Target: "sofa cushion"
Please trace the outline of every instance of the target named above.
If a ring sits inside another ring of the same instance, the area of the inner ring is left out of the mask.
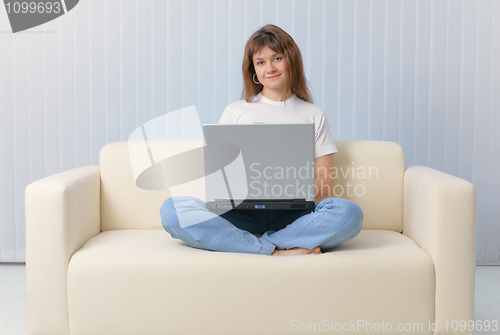
[[[71,335],[86,334],[184,334],[285,334],[312,327],[321,327],[328,330],[348,325],[352,333],[354,323],[363,334],[380,334],[381,325],[391,323],[392,333],[408,334],[413,332],[396,331],[398,324],[423,324],[418,334],[428,334],[428,324],[434,320],[434,269],[430,257],[410,239],[397,232],[382,230],[364,230],[355,238],[319,255],[276,257],[262,255],[207,251],[193,248],[159,230],[116,230],[104,232],[89,240],[70,260],[68,272],[68,300],[70,331]]]
[[[391,230],[402,233],[403,211],[403,180],[405,167],[403,149],[399,144],[387,141],[371,141],[337,140],[335,143],[339,152],[334,154],[335,180],[335,186],[333,192],[333,196],[341,197],[356,202],[362,209],[364,214],[363,229],[376,229]]]
[[[173,141],[129,141],[110,143],[101,150],[100,159],[101,193],[101,231],[119,229],[162,229],[159,211],[162,203],[172,195],[194,196],[204,200],[203,165],[202,142],[194,140]],[[402,231],[403,211],[403,188],[404,158],[401,146],[396,143],[384,141],[335,141],[338,151],[334,156],[335,169],[329,173],[335,180],[335,187],[331,190],[333,196],[341,197],[355,202],[364,210],[363,229],[376,229]],[[179,169],[174,168],[181,164],[166,166],[160,162],[170,157],[177,157],[177,162],[182,161],[184,165]],[[145,181],[143,172],[154,166],[150,171],[153,177]],[[187,181],[175,186],[172,183],[172,179]],[[141,187],[146,187],[151,189],[140,188],[136,184],[137,179]]]

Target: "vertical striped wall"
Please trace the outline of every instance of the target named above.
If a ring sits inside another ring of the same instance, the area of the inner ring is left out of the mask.
[[[23,32],[12,34],[4,8],[0,11],[0,262],[23,262],[25,257],[24,193],[27,184],[43,177],[76,167],[98,163],[99,150],[106,143],[125,140],[136,127],[162,114],[195,104],[202,123],[216,123],[228,103],[240,98],[242,86],[241,65],[245,40],[261,25],[273,22],[289,32],[302,50],[307,77],[312,88],[315,102],[326,111],[335,139],[393,140],[403,145],[407,164],[427,165],[473,182],[477,189],[478,210],[477,233],[477,264],[500,264],[500,2],[493,0],[310,0],[240,0],[81,0],[73,10],[55,20]]]

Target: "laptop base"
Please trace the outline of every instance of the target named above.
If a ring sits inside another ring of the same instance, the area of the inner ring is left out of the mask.
[[[315,201],[307,201],[304,199],[288,199],[284,200],[280,199],[254,200],[237,200],[233,201],[227,200],[216,200],[212,202],[207,202],[207,209],[215,212],[216,211],[232,209],[247,210],[298,210],[315,209]]]

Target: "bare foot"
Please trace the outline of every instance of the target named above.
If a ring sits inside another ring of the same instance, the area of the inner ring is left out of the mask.
[[[288,256],[299,255],[316,254],[320,254],[322,253],[319,247],[316,247],[312,249],[307,249],[298,247],[296,248],[281,250],[275,249],[273,253],[272,252],[272,256]]]
[[[311,248],[312,253],[317,254],[322,254],[322,252],[319,246],[317,247],[316,247],[312,249]]]

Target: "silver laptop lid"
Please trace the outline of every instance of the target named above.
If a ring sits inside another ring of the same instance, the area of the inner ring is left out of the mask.
[[[205,163],[206,201],[209,202],[218,199],[233,200],[256,199],[304,199],[308,201],[314,201],[315,196],[314,183],[314,124],[310,123],[302,124],[207,124],[202,126],[206,143]]]

